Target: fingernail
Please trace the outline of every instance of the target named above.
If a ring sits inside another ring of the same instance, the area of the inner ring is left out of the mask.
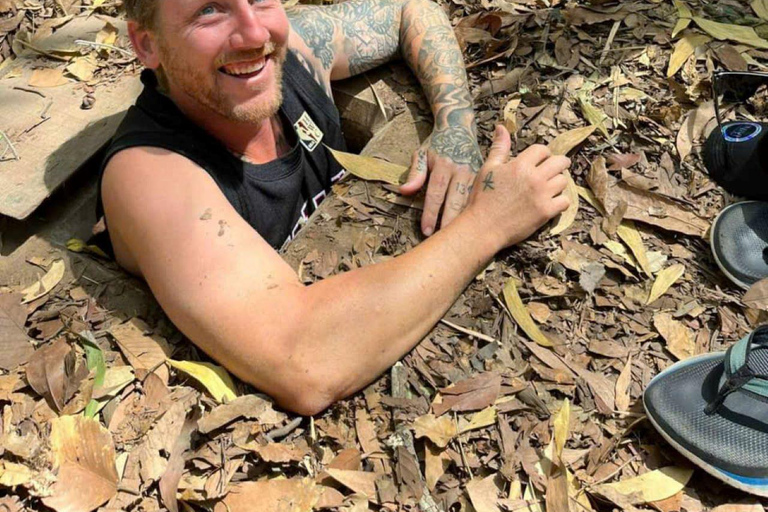
[[[428,227],[423,230],[424,235],[428,237],[429,236],[431,236],[433,232],[433,228],[432,227]]]

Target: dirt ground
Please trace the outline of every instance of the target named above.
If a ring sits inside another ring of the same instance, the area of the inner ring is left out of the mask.
[[[764,321],[768,304],[748,297],[720,273],[710,254],[707,230],[716,213],[733,200],[707,177],[700,156],[702,141],[715,122],[710,90],[713,69],[765,70],[768,3],[639,1],[563,3],[557,0],[455,0],[445,4],[465,53],[484,147],[495,124],[502,122],[515,134],[515,152],[539,142],[571,156],[575,208],[522,244],[503,252],[472,282],[433,331],[393,369],[363,391],[310,419],[276,409],[268,398],[233,378],[198,350],[165,318],[146,286],[85,245],[81,228],[94,199],[92,175],[56,201],[79,200],[67,213],[80,221],[56,225],[56,208],[44,207],[50,228],[24,228],[24,223],[7,221],[6,242],[36,232],[0,257],[0,510],[216,510],[343,510],[508,511],[625,510],[757,512],[767,503],[730,488],[690,464],[661,439],[644,416],[640,395],[653,376],[680,359],[725,348]],[[405,201],[378,183],[351,178],[339,183],[303,232],[282,252],[306,284],[399,255],[418,244],[419,201]],[[426,104],[408,88],[409,78],[398,69],[386,76],[386,117],[392,118],[364,153],[404,164],[425,131]],[[0,59],[12,60],[14,39],[63,16],[63,11],[86,3],[0,0]],[[89,48],[97,80],[132,66],[120,50]],[[99,87],[84,80],[83,92],[99,100]],[[116,15],[114,4],[98,3],[97,12]],[[754,27],[754,38],[747,38],[731,25]],[[107,44],[128,48],[123,34]]]

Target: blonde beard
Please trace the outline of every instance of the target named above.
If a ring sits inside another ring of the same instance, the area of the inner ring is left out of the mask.
[[[282,86],[283,65],[287,51],[285,45],[274,49],[270,57],[273,61],[274,67],[275,91],[272,97],[261,101],[242,104],[231,104],[228,98],[213,88],[201,89],[200,84],[207,84],[201,73],[192,70],[190,66],[175,64],[168,68],[161,66],[155,70],[158,82],[158,89],[167,95],[170,90],[169,74],[179,90],[207,109],[227,119],[235,122],[257,124],[275,115],[279,109],[283,99]],[[168,48],[161,44],[160,48],[161,62],[176,62]]]

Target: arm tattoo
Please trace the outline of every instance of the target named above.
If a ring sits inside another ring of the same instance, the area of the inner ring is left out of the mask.
[[[475,173],[483,163],[477,143],[477,132],[472,101],[469,91],[463,57],[447,17],[439,5],[429,2],[417,2],[413,1],[404,7],[401,31],[405,59],[421,82],[433,111],[436,129],[433,134],[432,147],[438,154],[448,157],[456,163],[469,165]]]
[[[398,54],[399,44],[397,29],[399,25],[402,6],[402,0],[351,0],[339,4],[321,7],[296,7],[288,10],[292,27],[305,42],[320,61],[325,71],[331,70],[334,59],[334,40],[340,41],[343,52],[348,57],[348,75],[358,74],[388,61]]]
[[[312,64],[299,52],[295,52],[295,54],[300,63],[308,70],[314,79],[325,91],[329,97],[333,98],[332,91],[328,83],[324,80],[322,76]]]

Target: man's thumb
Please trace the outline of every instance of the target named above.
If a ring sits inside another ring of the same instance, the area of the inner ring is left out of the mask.
[[[508,161],[511,148],[511,138],[509,133],[502,124],[496,126],[494,133],[494,137],[486,162],[493,165],[503,164]]]

